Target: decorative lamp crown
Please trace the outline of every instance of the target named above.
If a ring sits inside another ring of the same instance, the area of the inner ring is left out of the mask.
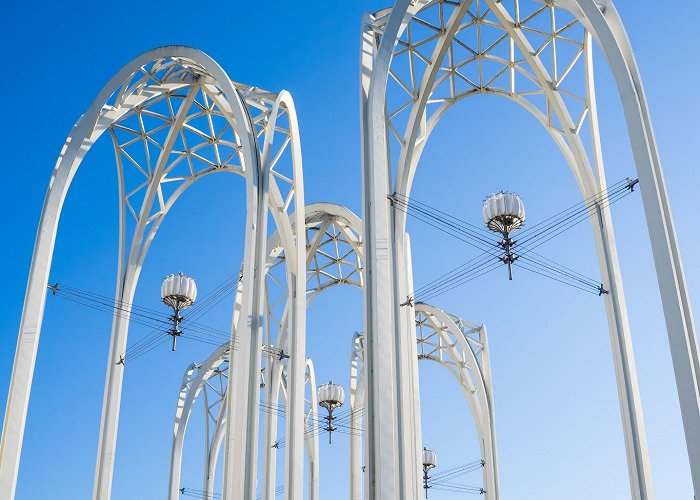
[[[175,309],[183,309],[191,306],[196,299],[197,293],[197,288],[194,279],[184,275],[181,272],[177,274],[172,274],[168,276],[162,281],[161,292],[162,301],[167,305]]]
[[[343,387],[330,381],[329,383],[319,386],[317,393],[319,404],[320,406],[329,410],[333,410],[343,405],[344,399],[344,391]]]
[[[424,469],[431,469],[437,466],[437,453],[424,447],[422,453],[422,462]]]
[[[525,207],[520,197],[516,194],[511,192],[500,191],[486,198],[483,205],[483,215],[486,226],[492,231],[502,233],[507,233],[521,227],[525,221]]]

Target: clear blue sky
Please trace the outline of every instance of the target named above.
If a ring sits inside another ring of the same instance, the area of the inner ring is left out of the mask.
[[[233,79],[273,90],[288,89],[296,101],[301,127],[307,201],[334,201],[359,212],[361,191],[358,87],[359,28],[362,13],[388,6],[381,2],[125,2],[8,3],[0,22],[5,41],[3,146],[4,182],[1,264],[6,292],[0,317],[0,401],[4,407],[36,226],[49,177],[67,133],[108,79],[130,59],[151,48],[172,43],[195,46],[215,58]],[[626,463],[603,300],[521,272],[509,283],[502,272],[492,274],[434,300],[435,304],[474,323],[486,323],[490,333],[503,499],[629,499]],[[17,499],[83,499],[91,495],[110,321],[104,314],[49,297],[29,413]],[[523,194],[531,221],[540,220],[579,200],[573,179],[550,139],[531,117],[511,103],[493,98],[472,99],[448,113],[426,149],[413,191],[414,197],[478,224],[483,196],[501,188]],[[657,2],[620,0],[618,6],[634,46],[649,100],[692,298],[700,297],[700,273],[694,259],[700,251],[695,207],[700,151],[697,128],[700,105],[696,90],[699,3],[683,0],[664,7]],[[674,380],[640,199],[637,194],[612,207],[632,326],[657,499],[691,499],[692,492]],[[203,295],[239,268],[242,240],[242,181],[232,176],[212,176],[186,194],[163,226],[147,260],[136,299],[140,305],[160,309],[158,291],[163,275],[181,270],[196,277]],[[205,359],[208,347],[182,341],[175,355],[164,346],[137,361],[126,373],[113,499],[119,500],[164,498],[174,406],[183,371],[190,362]],[[117,194],[111,146],[104,141],[87,157],[65,204],[51,276],[54,280],[99,293],[113,293],[117,237]],[[437,451],[444,469],[479,459],[471,418],[456,386],[434,366],[421,367],[424,443]],[[361,293],[340,287],[319,299],[309,310],[309,353],[315,360],[319,382],[331,378],[347,383],[351,335],[363,327]],[[603,64],[598,64],[599,98],[609,181],[635,175],[617,99]],[[410,223],[417,286],[469,258],[470,250],[418,223]],[[541,253],[597,277],[590,229],[585,224],[543,248]],[[347,440],[339,437],[330,448],[322,443],[322,498],[343,497],[346,490]],[[199,488],[200,447],[191,436],[181,484]],[[207,324],[227,328],[228,304],[223,304],[206,319]],[[132,343],[147,332],[135,325],[129,337]],[[463,479],[466,484],[481,485],[478,473]],[[448,500],[457,496],[435,492],[430,497]]]

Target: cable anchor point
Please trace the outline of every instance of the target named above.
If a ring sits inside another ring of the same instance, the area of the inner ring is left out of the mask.
[[[51,291],[52,295],[56,295],[60,290],[59,289],[59,285],[57,281],[55,284],[51,285],[47,285],[47,289]]]
[[[400,307],[408,306],[410,307],[414,307],[414,297],[410,295],[408,295],[406,301],[400,304]]]

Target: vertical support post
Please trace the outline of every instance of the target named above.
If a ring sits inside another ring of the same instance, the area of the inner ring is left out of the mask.
[[[268,205],[268,180],[258,162],[248,167],[257,170],[256,182],[248,186],[247,201],[247,226],[245,242],[246,253],[243,268],[241,313],[236,324],[232,325],[232,348],[230,349],[226,431],[225,435],[224,500],[243,500],[255,497],[256,487],[260,391],[259,384],[263,318],[262,313],[265,279],[265,244],[267,229]]]
[[[19,331],[2,430],[0,441],[0,498],[14,499],[29,401],[46,299],[46,289],[63,198],[67,189],[66,179],[55,174],[50,185],[42,212],[31,264]]]
[[[361,96],[363,175],[363,208],[365,252],[365,327],[366,335],[365,356],[367,376],[367,450],[366,479],[368,486],[368,500],[400,498],[402,489],[399,453],[397,375],[396,339],[397,327],[396,307],[400,302],[395,285],[393,257],[395,251],[393,239],[392,223],[387,197],[392,191],[388,165],[387,135],[385,119],[385,94],[394,41],[402,24],[402,16],[392,15],[385,27],[385,39],[390,41],[391,46],[383,46],[375,52],[373,31],[368,18],[364,20],[361,54]],[[406,12],[410,0],[399,0],[394,8]]]
[[[488,337],[486,328],[483,324],[480,329],[479,339],[482,345],[481,362],[481,368],[484,381],[485,391],[484,397],[488,411],[484,417],[489,421],[485,422],[484,428],[488,433],[483,447],[487,452],[484,459],[484,478],[485,500],[499,500],[500,496],[497,453],[496,438],[495,415],[495,407],[493,393],[493,386],[490,365],[490,351],[488,345]]]
[[[290,262],[303,263],[304,271],[300,276],[296,272],[292,275],[290,284],[293,294],[290,306],[291,319],[288,339],[290,356],[288,360],[288,401],[287,410],[286,473],[286,480],[287,500],[302,500],[304,485],[304,384],[306,368],[305,347],[305,316],[303,308],[305,304],[305,290],[300,293],[298,286],[305,283],[305,272],[306,258],[304,254]],[[297,239],[305,247],[305,228],[303,224],[298,230]]]
[[[397,356],[398,360],[397,389],[399,400],[399,426],[401,467],[405,498],[416,498],[420,493],[420,483],[422,463],[422,444],[420,402],[419,380],[415,309],[413,301],[409,300],[398,306],[399,310],[399,329],[397,333]],[[413,275],[411,246],[409,234],[395,226],[395,241],[403,243],[398,245],[395,272],[399,297],[413,297]]]
[[[362,354],[361,347],[362,338],[356,333],[353,340],[350,375],[350,424],[351,428],[356,429],[362,428],[363,424],[362,416],[365,399],[366,390],[364,386],[365,368],[361,358]],[[351,433],[350,440],[350,500],[362,500],[363,496],[363,441],[361,433]]]
[[[102,101],[99,97],[76,124],[64,145],[52,175],[42,209],[32,257],[9,388],[0,442],[0,498],[14,500],[29,402],[46,298],[46,292],[62,205],[73,177],[84,156],[104,128],[95,133],[94,128]]]
[[[276,469],[278,448],[277,443],[278,415],[274,410],[279,403],[279,391],[281,376],[281,363],[276,360],[270,360],[266,368],[269,369],[266,395],[268,407],[274,409],[269,411],[265,419],[264,435],[263,470],[262,500],[274,500],[276,484]]]
[[[607,283],[609,291],[605,298],[620,405],[632,493],[634,500],[648,500],[654,498],[651,472],[637,375],[630,329],[616,249],[608,210],[597,206],[595,220],[595,237],[598,250],[601,273]]]
[[[619,91],[635,161],[662,301],[682,416],[695,496],[700,496],[700,363],[694,321],[662,170],[641,80],[632,49],[619,16],[613,4],[608,2],[603,12],[592,0],[576,0],[579,9],[588,22],[608,62]]]
[[[654,497],[651,469],[645,430],[630,328],[619,263],[609,208],[602,208],[596,205],[593,223],[594,237],[596,244],[600,269],[608,288],[605,300],[618,392],[632,497],[636,499],[650,499]],[[592,42],[590,33],[586,31],[584,35],[584,56],[587,97],[589,105],[589,120],[594,164],[596,168],[597,185],[594,191],[599,192],[607,188],[599,131],[593,67]]]

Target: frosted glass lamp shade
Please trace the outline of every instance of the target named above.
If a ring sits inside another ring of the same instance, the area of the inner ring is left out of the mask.
[[[175,308],[183,309],[192,305],[196,299],[197,293],[197,289],[195,281],[191,278],[180,273],[167,276],[164,280],[161,287],[161,296],[164,303],[169,306]]]
[[[424,469],[431,469],[437,466],[437,455],[434,451],[424,448],[422,452],[422,461]]]
[[[525,207],[520,197],[514,193],[501,191],[490,196],[484,201],[483,208],[483,214],[484,222],[491,231],[502,233],[512,231],[521,227],[525,221]]]
[[[342,386],[335,384],[332,381],[319,387],[317,393],[318,400],[320,406],[329,410],[333,410],[343,405],[344,399],[344,390]]]

